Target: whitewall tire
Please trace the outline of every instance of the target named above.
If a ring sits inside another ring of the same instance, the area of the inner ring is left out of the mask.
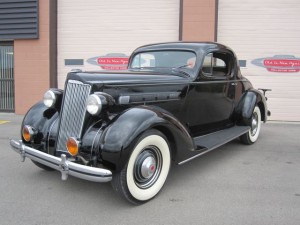
[[[261,128],[261,112],[258,106],[255,106],[255,107],[252,114],[251,119],[250,130],[246,133],[240,137],[241,141],[245,144],[249,145],[255,143],[257,140],[259,136]]]
[[[144,133],[138,140],[132,152],[128,162],[124,169],[114,175],[112,183],[114,190],[118,192],[123,197],[132,203],[136,204],[140,204],[149,200],[156,196],[163,186],[167,178],[170,169],[171,159],[169,146],[166,137],[160,132],[156,130],[151,130]]]

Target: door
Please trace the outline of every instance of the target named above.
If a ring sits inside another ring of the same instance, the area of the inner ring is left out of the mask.
[[[57,0],[58,10],[57,38],[58,42],[57,49],[58,88],[63,88],[67,73],[73,68],[80,68],[84,70],[115,69],[121,69],[126,66],[127,59],[133,50],[140,46],[151,43],[158,42],[166,42],[172,40],[178,40],[179,28],[179,16],[180,0],[160,0],[142,1],[136,0],[120,1],[78,0],[74,1],[66,0]],[[66,64],[66,60],[69,61],[68,59],[82,59],[82,66],[75,63]],[[78,27],[80,27],[80,32],[78,32]]]
[[[0,111],[3,112],[14,112],[15,107],[14,106],[14,72],[13,67],[14,69],[13,56],[13,43],[11,42],[0,42]]]
[[[193,136],[197,136],[222,129],[232,124],[231,117],[233,112],[234,106],[235,86],[234,77],[232,65],[233,59],[232,55],[230,53],[222,52],[211,52],[206,55],[204,59],[203,65],[198,78],[190,87],[187,99],[187,116],[188,126]]]
[[[299,0],[284,0],[268,1],[254,0],[248,1],[226,0],[218,0],[219,5],[218,12],[218,18],[217,41],[231,47],[235,52],[241,62],[241,73],[252,82],[255,88],[269,88],[274,91],[267,92],[268,102],[268,108],[272,113],[268,120],[291,121],[300,121],[300,47],[299,43],[300,37],[300,4]]]

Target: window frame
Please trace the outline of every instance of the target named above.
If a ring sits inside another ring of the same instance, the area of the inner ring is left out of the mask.
[[[203,76],[204,78],[219,79],[225,80],[230,78],[233,77],[234,72],[234,57],[233,53],[229,51],[219,50],[213,50],[208,52],[207,52],[204,54],[201,66],[200,72],[200,76]],[[217,72],[213,69],[218,67],[214,66],[213,65],[214,58],[216,60],[221,60],[225,63],[227,72],[223,75],[215,75],[217,74],[213,72]],[[205,62],[205,58],[210,54],[212,55],[211,60],[211,73],[207,73],[203,71],[204,64]],[[225,60],[220,57],[214,56],[214,54],[218,54],[221,55],[223,54],[227,56],[223,57],[228,59],[226,60]]]
[[[188,69],[194,72],[197,66],[197,59],[198,57],[196,52],[191,50],[181,49],[158,49],[156,50],[150,50],[137,52],[133,55],[132,55],[130,60],[128,64],[128,68],[131,69],[135,69],[140,67],[133,67],[132,65],[134,61],[136,56],[142,54],[147,54],[147,53],[151,54],[153,52],[185,52],[192,53],[195,58],[195,65],[191,68]],[[164,67],[156,66],[151,66],[151,68],[164,68]],[[166,68],[175,68],[173,67],[165,67]],[[183,64],[182,67],[184,64],[183,62]],[[150,68],[149,66],[148,68]]]

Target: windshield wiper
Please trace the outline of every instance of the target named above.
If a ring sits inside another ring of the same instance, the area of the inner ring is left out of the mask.
[[[173,68],[177,69],[184,68],[190,66],[189,64],[185,64],[177,67],[172,68],[175,69]]]

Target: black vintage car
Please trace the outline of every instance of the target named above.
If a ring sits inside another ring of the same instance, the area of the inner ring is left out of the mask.
[[[253,144],[258,139],[262,121],[265,123],[269,114],[264,93],[253,88],[250,82],[241,75],[236,56],[230,48],[216,43],[199,43],[177,42],[147,45],[140,47],[133,52],[129,60],[128,70],[119,72],[101,71],[93,72],[73,71],[68,74],[64,90],[51,89],[46,92],[43,100],[32,107],[25,116],[22,124],[20,141],[10,140],[11,147],[20,154],[23,161],[28,157],[39,167],[48,170],[54,169],[61,172],[63,181],[67,179],[68,175],[95,182],[111,182],[114,190],[127,200],[135,204],[140,204],[153,198],[162,188],[167,178],[172,161],[180,165],[206,153],[238,137],[245,144]]]

